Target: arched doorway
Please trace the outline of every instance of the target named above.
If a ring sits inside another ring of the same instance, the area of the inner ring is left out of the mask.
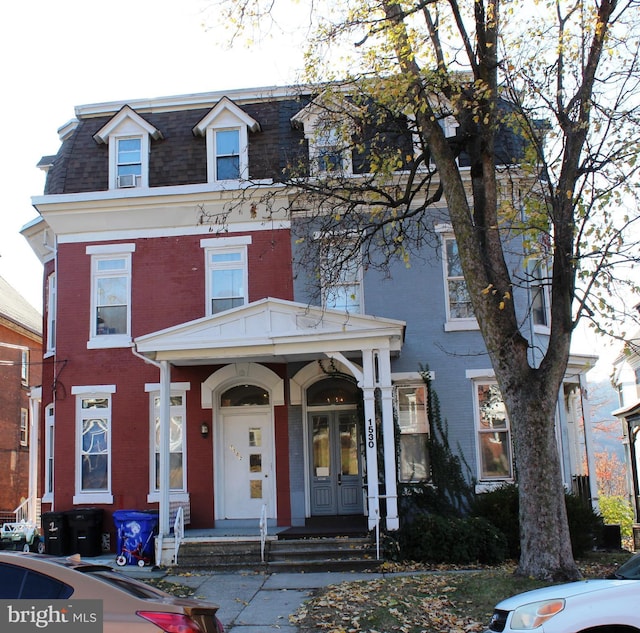
[[[306,392],[310,465],[310,511],[312,516],[351,515],[362,515],[364,506],[363,494],[363,449],[361,441],[361,393],[354,381],[340,377],[328,377],[310,385]]]

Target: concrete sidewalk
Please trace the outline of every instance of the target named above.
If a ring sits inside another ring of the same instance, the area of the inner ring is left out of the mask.
[[[365,580],[383,577],[382,573],[346,572],[304,573],[269,573],[246,571],[235,572],[194,572],[189,575],[166,575],[164,580],[189,586],[195,591],[194,597],[216,603],[220,606],[218,615],[225,628],[225,632],[240,633],[276,632],[285,633],[298,633],[298,627],[290,623],[289,618],[312,594],[315,589],[347,581]]]

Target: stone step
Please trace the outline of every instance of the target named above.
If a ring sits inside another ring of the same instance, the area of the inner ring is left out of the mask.
[[[377,566],[375,547],[369,538],[342,538],[313,538],[293,540],[270,540],[265,543],[264,556],[263,560],[260,541],[221,541],[191,540],[183,542],[179,550],[178,561],[178,568],[238,569],[245,568],[255,569],[260,568],[271,571],[331,571],[360,570]]]

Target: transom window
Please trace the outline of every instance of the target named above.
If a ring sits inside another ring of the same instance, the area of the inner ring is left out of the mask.
[[[400,434],[399,443],[399,480],[405,482],[427,481],[431,478],[428,446],[429,434],[429,423],[427,409],[427,390],[425,385],[400,385],[395,387],[395,398],[396,412]]]
[[[247,301],[247,272],[246,247],[242,246],[237,248],[217,248],[207,249],[208,281],[209,313],[213,314],[244,305]]]
[[[230,130],[217,130],[215,133],[215,152],[216,180],[236,180],[240,178],[240,129],[232,129]]]
[[[362,398],[360,390],[353,381],[337,377],[331,377],[316,382],[307,389],[307,402],[308,406],[347,405],[356,405],[360,403]]]
[[[475,383],[476,407],[476,419],[478,438],[479,460],[479,480],[511,480],[513,474],[510,426],[505,407],[498,385],[494,383]]]
[[[117,140],[116,178],[118,187],[136,187],[140,185],[142,174],[142,137],[134,137],[132,138],[121,138]]]
[[[268,405],[270,401],[269,396],[269,392],[262,388],[256,385],[245,384],[232,387],[224,392],[221,396],[220,403],[222,407],[252,406]]]

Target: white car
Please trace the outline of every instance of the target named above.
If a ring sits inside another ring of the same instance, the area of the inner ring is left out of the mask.
[[[550,586],[516,595],[497,604],[487,633],[506,633],[526,631],[536,631],[540,633],[640,633],[640,554],[636,554],[609,578],[587,580]]]

